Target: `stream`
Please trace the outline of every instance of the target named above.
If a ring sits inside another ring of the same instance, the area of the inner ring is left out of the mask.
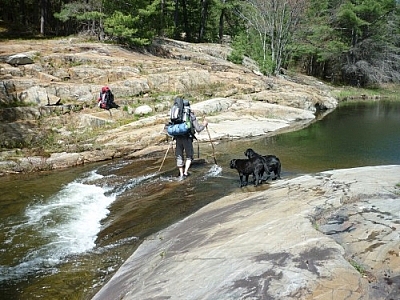
[[[265,183],[258,187],[250,186],[239,188],[239,180],[236,170],[229,169],[229,161],[233,158],[245,158],[243,152],[249,147],[262,154],[276,154],[282,162],[282,179],[328,170],[376,165],[400,164],[400,101],[366,102],[342,103],[336,110],[303,129],[273,136],[215,143],[217,165],[213,161],[210,143],[194,144],[198,159],[191,169],[191,175],[182,182],[177,181],[177,171],[172,149],[168,154],[160,172],[158,171],[165,153],[157,153],[135,160],[117,160],[63,170],[45,172],[38,174],[26,174],[0,177],[0,279],[1,299],[90,299],[144,240],[151,235],[191,214],[207,204],[232,193],[245,193],[267,189],[270,183]]]

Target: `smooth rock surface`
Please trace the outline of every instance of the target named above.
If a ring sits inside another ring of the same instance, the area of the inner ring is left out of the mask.
[[[331,171],[274,182],[267,190],[261,191],[251,188],[227,196],[204,207],[192,215],[147,239],[124,264],[107,284],[92,299],[220,299],[397,299],[400,286],[399,250],[400,244],[398,229],[400,225],[400,166],[377,166]]]

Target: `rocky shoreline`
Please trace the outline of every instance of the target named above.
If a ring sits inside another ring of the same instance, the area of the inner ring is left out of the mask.
[[[175,96],[180,95],[190,100],[199,117],[206,116],[210,123],[209,128],[213,139],[233,139],[263,135],[307,125],[315,119],[314,113],[317,109],[330,110],[336,108],[337,100],[330,95],[331,88],[315,79],[297,74],[290,76],[270,77],[261,75],[255,66],[250,64],[240,66],[227,61],[226,57],[231,50],[228,45],[194,44],[169,40],[156,40],[150,52],[142,53],[128,50],[118,46],[84,41],[77,38],[67,40],[35,41],[6,41],[0,45],[0,74],[2,82],[0,86],[0,126],[2,151],[0,157],[0,175],[64,168],[116,158],[138,156],[166,149],[168,139],[163,129],[168,120],[168,110]],[[105,81],[112,89],[121,109],[106,111],[100,109],[95,105],[99,90]],[[200,140],[209,139],[204,133],[199,135]],[[24,103],[19,107],[15,107],[15,103]],[[27,145],[24,149],[17,145]],[[16,56],[19,60],[10,60]]]
[[[164,126],[167,122],[167,114],[163,113],[118,127],[96,138],[96,143],[103,144],[103,149],[91,149],[93,145],[88,145],[89,150],[78,152],[70,152],[52,153],[47,157],[40,156],[14,157],[0,161],[0,175],[7,174],[65,168],[101,161],[124,157],[129,158],[137,157],[164,150],[168,147],[169,138],[164,130]],[[192,108],[200,118],[205,115],[209,123],[209,129],[210,135],[214,141],[236,139],[270,135],[298,129],[308,125],[316,119],[313,112],[305,110],[261,102],[254,102],[246,100],[223,98],[215,98],[193,104]],[[208,142],[210,137],[205,132],[197,134],[198,142]]]

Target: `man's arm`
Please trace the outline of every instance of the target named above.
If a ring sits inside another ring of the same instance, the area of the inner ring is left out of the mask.
[[[191,120],[194,127],[197,132],[200,132],[205,129],[208,124],[208,123],[205,119],[201,125],[198,120],[194,114],[195,113],[191,113]]]

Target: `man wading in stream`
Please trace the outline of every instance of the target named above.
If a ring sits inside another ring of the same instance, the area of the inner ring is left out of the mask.
[[[192,110],[190,110],[190,104],[188,100],[184,100],[184,106],[189,108],[190,112],[189,113],[190,121],[192,130],[189,130],[187,134],[175,136],[173,137],[176,141],[176,145],[175,154],[177,162],[177,166],[179,170],[179,179],[184,179],[189,175],[188,171],[191,165],[193,158],[194,153],[193,144],[193,139],[195,138],[194,129],[198,133],[205,129],[208,123],[205,119],[201,125]],[[184,151],[186,156],[186,160],[184,160]]]

